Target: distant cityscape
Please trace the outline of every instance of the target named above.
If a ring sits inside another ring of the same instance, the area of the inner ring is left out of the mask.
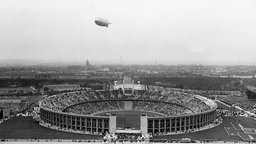
[[[120,79],[124,73],[129,73],[135,77],[194,77],[205,76],[203,77],[239,78],[245,79],[252,78],[256,77],[256,66],[242,65],[227,66],[209,65],[162,65],[158,64],[154,65],[101,65],[92,65],[88,59],[84,64],[78,65],[72,65],[68,64],[64,65],[45,65],[23,66],[4,66],[0,67],[0,78],[27,79],[82,79],[107,78]]]

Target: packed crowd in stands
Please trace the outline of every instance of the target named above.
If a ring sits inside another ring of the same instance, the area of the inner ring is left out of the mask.
[[[105,101],[101,102],[92,102],[86,103],[79,105],[74,106],[67,109],[66,110],[65,112],[79,114],[86,115],[90,115],[98,112],[109,111],[114,111],[123,110],[124,108],[124,102],[122,101]]]
[[[128,100],[138,100],[138,103],[134,102],[134,110],[140,110],[153,111],[167,115],[167,116],[175,114],[188,114],[201,112],[206,111],[212,108],[202,100],[196,97],[195,95],[177,91],[173,89],[169,89],[159,88],[160,89],[138,90],[134,90],[132,95],[125,95],[122,90],[105,91],[83,90],[58,94],[51,96],[47,97],[41,101],[41,106],[55,111],[62,111],[70,106],[75,105],[73,104],[83,103],[83,106],[77,106],[68,110],[71,112],[78,111],[76,112],[83,114],[91,114],[95,112],[101,111],[114,110],[123,110],[123,104],[119,101]],[[85,103],[89,101],[91,103]],[[146,102],[141,102],[144,100]],[[90,110],[86,110],[86,108]],[[113,102],[118,101],[120,102]],[[74,109],[77,108],[77,110]]]
[[[152,111],[163,114],[166,116],[179,115],[192,114],[193,112],[189,109],[186,107],[177,105],[173,105],[166,103],[161,103],[146,101],[133,101],[133,110],[144,111]]]

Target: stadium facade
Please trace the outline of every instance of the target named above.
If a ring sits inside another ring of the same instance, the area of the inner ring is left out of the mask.
[[[174,134],[197,131],[209,127],[216,122],[216,112],[217,104],[213,101],[202,96],[189,94],[180,92],[179,89],[164,88],[156,86],[141,85],[140,83],[136,84],[128,78],[124,78],[123,83],[119,84],[115,83],[111,89],[112,90],[93,91],[93,90],[71,92],[53,95],[45,98],[40,101],[40,124],[47,127],[76,133],[92,134],[101,135],[106,132],[113,133],[136,133],[157,135],[162,134]],[[119,128],[117,124],[118,122],[118,117],[114,112],[116,111],[120,112],[131,111],[142,111],[154,113],[156,115],[148,114],[141,114],[139,123],[140,127],[139,128],[123,127]],[[96,115],[96,113],[100,113],[101,111],[108,115]]]

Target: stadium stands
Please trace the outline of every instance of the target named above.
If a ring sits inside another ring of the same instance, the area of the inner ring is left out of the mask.
[[[94,114],[102,112],[115,111],[125,111],[125,100],[132,104],[131,109],[135,111],[141,111],[157,113],[164,116],[154,115],[156,116],[149,115],[148,120],[149,125],[148,128],[148,132],[154,135],[165,134],[169,132],[186,131],[206,127],[214,122],[217,105],[213,102],[207,99],[197,95],[186,93],[178,89],[173,89],[151,86],[149,86],[148,90],[134,90],[131,95],[126,95],[123,90],[117,89],[119,90],[81,90],[61,93],[46,97],[40,101],[40,113],[42,121],[41,123],[49,124],[50,127],[60,127],[60,129],[70,129],[73,131],[82,130],[86,133],[103,133],[109,130],[107,125],[100,119],[105,119],[106,123],[109,119],[108,117],[95,117]],[[82,126],[81,123],[88,123],[87,128]],[[161,121],[157,126],[152,123],[157,123]],[[104,128],[100,127],[105,124]],[[67,118],[70,117],[70,122]],[[85,122],[82,122],[84,118]],[[168,122],[170,126],[167,126]]]

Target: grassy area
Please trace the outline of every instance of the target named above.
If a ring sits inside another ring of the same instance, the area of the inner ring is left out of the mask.
[[[102,139],[102,136],[101,136],[78,134],[71,133],[58,131],[46,128],[41,126],[37,123],[33,121],[31,117],[14,117],[5,122],[0,124],[0,139]],[[173,139],[190,138],[193,140],[203,140],[207,139],[216,140],[242,140],[240,137],[236,135],[232,136],[233,135],[228,135],[224,128],[225,127],[230,127],[232,128],[231,122],[234,124],[239,122],[244,126],[249,128],[250,127],[256,127],[256,121],[250,118],[241,117],[237,117],[233,116],[235,117],[226,117],[224,118],[224,122],[218,126],[214,128],[198,132],[184,134],[174,135],[158,136],[154,136],[154,139]]]
[[[232,103],[233,104],[240,103],[253,104],[251,105],[256,104],[256,101],[250,100],[245,96],[241,97],[237,97],[233,96],[235,97],[222,97],[222,99],[226,100]]]
[[[38,103],[41,98],[43,98],[44,95],[34,95],[32,96],[28,96],[27,100],[28,104],[34,103]]]
[[[102,139],[102,136],[91,135],[77,134],[65,132],[54,130],[47,128],[41,126],[30,117],[24,117],[18,116],[20,117],[14,117],[0,124],[0,139]]]

